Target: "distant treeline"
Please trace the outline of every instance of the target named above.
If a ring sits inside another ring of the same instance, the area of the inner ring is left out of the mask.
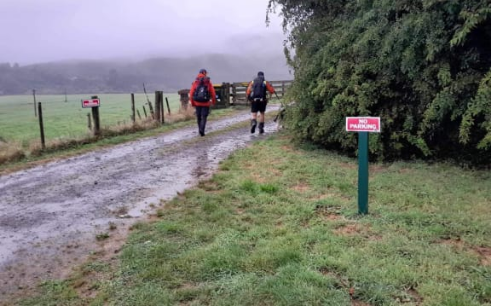
[[[244,57],[233,55],[213,54],[189,58],[157,58],[131,63],[119,61],[77,61],[57,62],[19,66],[18,64],[0,63],[0,95],[29,94],[34,88],[38,94],[56,94],[103,93],[113,93],[142,92],[142,83],[144,82],[148,91],[161,90],[170,92],[189,87],[200,68],[207,68],[214,83],[241,81],[252,79],[258,70],[265,71],[267,79],[291,79],[284,57],[264,56],[252,56]]]

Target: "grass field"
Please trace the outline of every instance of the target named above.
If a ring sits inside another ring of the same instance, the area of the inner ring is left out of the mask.
[[[350,306],[401,305],[464,306],[491,305],[491,173],[466,171],[449,165],[399,162],[387,165],[375,164],[370,165],[370,215],[363,217],[357,215],[356,199],[357,161],[321,150],[295,147],[286,136],[275,136],[238,152],[221,164],[220,170],[214,177],[171,201],[158,211],[155,221],[135,223],[131,236],[120,253],[118,265],[101,259],[114,255],[104,254],[83,266],[70,280],[45,282],[40,297],[22,301],[22,305],[308,305],[343,305]]]
[[[63,158],[67,158],[102,148],[136,140],[147,137],[154,137],[166,132],[190,126],[195,126],[194,116],[191,108],[190,112],[173,115],[170,123],[151,128],[144,128],[140,130],[105,137],[96,141],[90,141],[85,143],[71,144],[64,147],[60,147],[45,151],[43,154],[28,155],[20,159],[6,162],[2,162],[2,146],[0,146],[0,175],[32,167],[51,161]],[[225,117],[232,116],[245,109],[242,107],[233,107],[231,108],[215,109],[210,113],[209,120],[217,120]]]
[[[91,112],[90,108],[81,108],[81,99],[90,98],[91,95],[68,95],[65,103],[65,95],[41,95],[36,97],[36,100],[42,102],[43,108],[43,118],[45,129],[46,140],[60,139],[70,139],[84,136],[89,132],[87,126],[87,114]],[[24,148],[32,141],[40,138],[38,118],[34,117],[33,96],[0,96],[0,141],[21,143]],[[100,114],[102,127],[126,123],[130,123],[131,107],[131,94],[99,94],[101,101]],[[168,98],[172,114],[179,110],[179,96],[175,94],[163,94]],[[139,110],[142,117],[144,117],[143,106],[147,101],[144,94],[135,94],[135,107]],[[150,93],[149,98],[153,103],[154,95]],[[148,105],[146,105],[147,112],[149,112]]]

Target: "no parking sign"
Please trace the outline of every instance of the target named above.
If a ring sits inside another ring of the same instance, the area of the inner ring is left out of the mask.
[[[100,105],[100,99],[98,98],[94,98],[90,99],[82,99],[82,108],[86,108],[99,107]]]
[[[351,132],[359,132],[358,151],[359,166],[358,181],[358,210],[359,214],[368,214],[368,179],[369,175],[368,170],[369,170],[368,163],[368,149],[369,139],[368,132],[380,132],[380,117],[346,117],[346,131]]]

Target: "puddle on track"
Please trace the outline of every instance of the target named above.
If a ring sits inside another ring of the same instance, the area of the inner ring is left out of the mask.
[[[192,127],[86,154],[0,177],[0,296],[4,296],[13,291],[32,286],[43,279],[65,277],[70,267],[86,258],[96,245],[96,233],[109,232],[109,223],[118,226],[128,225],[147,215],[152,205],[172,198],[178,193],[197,184],[199,180],[209,178],[217,168],[220,161],[226,158],[234,151],[257,139],[261,139],[276,131],[276,123],[267,122],[265,135],[251,134],[246,127],[203,137],[198,136],[196,127]],[[207,123],[207,133],[217,131],[248,119],[250,114],[244,113],[237,116]],[[269,111],[276,111],[273,106]]]

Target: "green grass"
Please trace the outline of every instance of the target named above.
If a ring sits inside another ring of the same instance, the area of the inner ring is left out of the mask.
[[[137,223],[121,253],[119,268],[98,286],[99,294],[94,298],[75,295],[72,282],[53,283],[42,287],[44,305],[180,305],[470,305],[491,305],[491,174],[487,172],[470,172],[446,164],[431,165],[401,162],[388,165],[371,165],[369,216],[357,216],[356,198],[357,162],[325,151],[294,147],[285,136],[275,136],[236,153],[221,164],[220,171],[209,180],[169,202],[158,212],[158,221]],[[33,305],[36,299],[24,300],[24,305]]]
[[[90,98],[91,95],[68,95],[65,103],[65,95],[38,95],[35,100],[42,102],[43,108],[43,117],[46,140],[60,139],[71,139],[86,135],[88,131],[87,124],[87,114],[91,112],[90,108],[81,108],[81,99]],[[7,142],[18,142],[25,146],[31,141],[40,137],[38,118],[34,117],[33,96],[0,96],[0,140]],[[98,94],[101,100],[100,115],[102,127],[118,125],[131,122],[130,118],[131,112],[131,94]],[[171,113],[177,113],[180,103],[178,94],[165,94],[164,97],[168,97]],[[147,101],[144,94],[135,94],[135,108],[139,110],[143,119],[144,117],[143,106]],[[149,94],[149,99],[153,103],[155,95]],[[148,105],[144,105],[149,116]],[[167,107],[164,100],[165,109],[167,114]]]
[[[117,135],[104,137],[95,141],[90,141],[87,143],[83,143],[70,144],[59,149],[52,149],[48,148],[42,155],[38,155],[28,154],[17,160],[3,163],[0,154],[0,175],[24,169],[61,158],[66,158],[99,149],[123,143],[132,141],[146,137],[157,136],[164,133],[181,128],[196,125],[194,118],[190,120],[177,121],[172,123],[167,123],[161,126],[149,129],[142,130],[131,133],[124,133]],[[215,120],[236,114],[245,108],[241,107],[232,107],[234,108],[219,109],[213,110],[210,115],[209,120]],[[197,140],[189,140],[184,143],[191,143]]]

